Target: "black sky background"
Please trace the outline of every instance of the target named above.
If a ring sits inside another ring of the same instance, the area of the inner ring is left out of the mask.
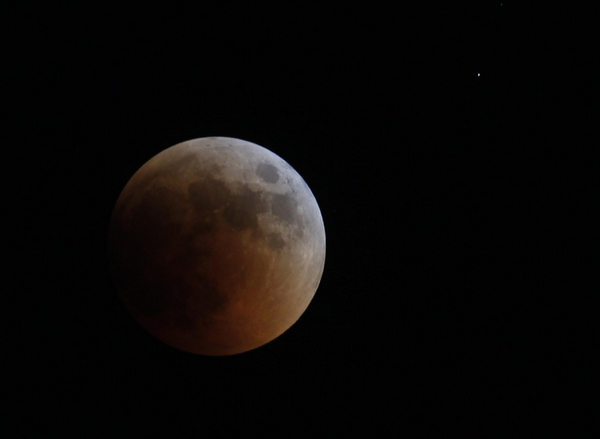
[[[520,2],[481,2],[441,7],[428,4],[380,9],[364,4],[329,10],[285,5],[277,9],[180,8],[168,5],[130,9],[87,2],[71,7],[28,2],[25,26],[29,46],[26,57],[26,168],[22,213],[29,232],[23,246],[32,270],[20,284],[28,299],[25,331],[26,377],[22,388],[23,436],[38,437],[52,431],[77,431],[85,437],[249,437],[311,437],[315,434],[429,437],[499,437],[565,425],[584,434],[591,431],[591,391],[581,383],[590,375],[591,322],[586,292],[596,292],[599,284],[585,281],[595,240],[590,228],[596,164],[591,157],[592,78],[597,78],[597,55],[591,48],[587,10],[562,4],[526,7]],[[322,210],[327,238],[327,258],[322,282],[308,310],[288,332],[260,349],[232,357],[203,357],[180,352],[153,339],[135,324],[120,304],[108,275],[106,252],[108,223],[115,201],[130,177],[151,157],[178,142],[205,136],[233,136],[265,146],[291,164],[308,183]]]

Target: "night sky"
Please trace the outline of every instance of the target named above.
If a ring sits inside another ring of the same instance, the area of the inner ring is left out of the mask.
[[[592,78],[597,79],[597,50],[591,50],[590,10],[547,4],[533,8],[512,1],[439,6],[428,4],[375,9],[369,3],[330,9],[286,6],[270,9],[148,7],[141,9],[89,4],[69,7],[28,2],[23,28],[28,44],[25,59],[26,145],[19,146],[26,159],[20,209],[27,232],[21,245],[27,270],[19,285],[28,303],[22,344],[26,349],[26,377],[21,387],[22,437],[47,437],[50,432],[77,432],[78,437],[312,437],[316,434],[369,437],[506,437],[569,425],[565,432],[591,432],[591,394],[584,382],[591,374],[589,292],[598,292],[598,282],[585,281],[598,240],[590,233],[598,162],[592,160],[591,114],[598,101],[591,96]],[[121,305],[108,274],[107,235],[111,210],[128,179],[151,157],[178,142],[206,136],[236,137],[262,145],[290,163],[309,185],[321,208],[327,237],[327,255],[322,282],[308,310],[289,331],[264,347],[232,357],[200,357],[165,346],[138,327]]]

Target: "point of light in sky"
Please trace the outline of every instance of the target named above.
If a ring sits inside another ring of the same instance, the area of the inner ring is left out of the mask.
[[[477,76],[480,77],[480,73],[477,73]]]

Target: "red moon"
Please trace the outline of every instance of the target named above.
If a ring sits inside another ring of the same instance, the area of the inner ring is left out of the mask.
[[[168,148],[145,163],[131,178],[118,198],[111,217],[109,235],[109,259],[112,278],[124,305],[138,323],[156,338],[171,346],[188,352],[205,355],[230,355],[252,350],[273,340],[292,326],[306,310],[320,284],[325,260],[325,231],[320,209],[308,185],[289,164],[272,152],[254,143],[228,137],[210,137],[187,141]]]

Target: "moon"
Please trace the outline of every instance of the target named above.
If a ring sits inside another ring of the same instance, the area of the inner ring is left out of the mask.
[[[248,141],[225,137],[206,137],[179,143],[154,156],[133,175],[119,196],[112,213],[109,229],[109,260],[111,276],[123,304],[137,322],[157,339],[178,349],[197,354],[216,356],[237,354],[257,348],[275,339],[292,326],[306,310],[314,296],[322,276],[325,259],[325,232],[322,216],[315,197],[302,177],[284,160],[269,150]]]

